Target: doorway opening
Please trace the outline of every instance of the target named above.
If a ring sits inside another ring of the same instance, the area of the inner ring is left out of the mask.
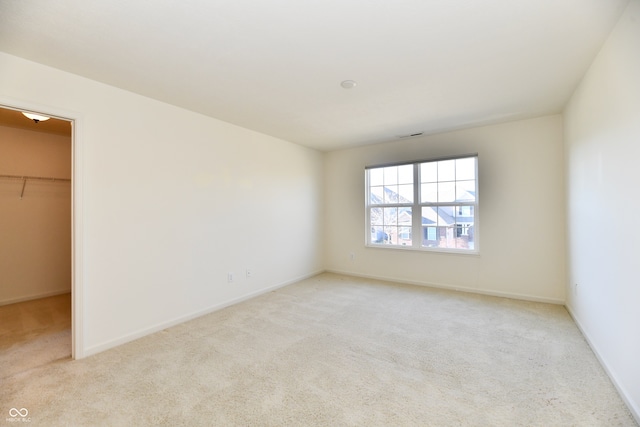
[[[76,334],[74,308],[74,167],[74,120],[27,107],[0,105],[0,236],[0,269],[3,273],[0,277],[0,364],[3,368],[0,377],[6,377],[53,361],[77,356],[74,343]],[[45,116],[33,119],[22,114],[26,111]]]

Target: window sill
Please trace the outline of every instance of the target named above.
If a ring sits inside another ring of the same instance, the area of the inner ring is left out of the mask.
[[[422,253],[438,254],[447,255],[452,255],[475,256],[479,258],[480,254],[478,250],[467,250],[445,249],[440,249],[425,247],[416,248],[412,246],[391,245],[379,244],[365,244],[365,248],[370,248],[383,250],[402,251]]]

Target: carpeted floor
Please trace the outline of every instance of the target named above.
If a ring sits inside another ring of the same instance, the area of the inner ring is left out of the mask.
[[[633,426],[637,425],[565,309],[560,306],[473,295],[327,274],[323,274],[83,360],[55,362],[4,378],[0,392],[0,409],[6,418],[10,408],[28,408],[31,425],[61,426],[134,425],[275,426]]]
[[[60,295],[22,302],[9,305],[0,306],[0,385],[7,377],[62,359],[71,359],[71,297],[69,293]]]

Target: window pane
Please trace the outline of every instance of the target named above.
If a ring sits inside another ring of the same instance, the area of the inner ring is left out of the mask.
[[[380,226],[384,225],[382,208],[374,208],[370,209],[370,219],[371,225],[380,225]]]
[[[371,229],[371,243],[387,243],[388,241],[388,234],[384,232],[384,228],[381,226],[372,226]]]
[[[423,228],[422,247],[432,247],[452,249],[461,249],[474,250],[474,206],[450,205],[452,206],[426,207],[422,207],[422,224]]]
[[[451,248],[455,248],[455,241],[453,225],[448,227],[437,227],[438,239],[438,247],[450,249]]]
[[[392,167],[388,167],[384,168],[384,184],[386,185],[397,184],[398,182],[398,167],[394,166]]]
[[[413,165],[404,165],[402,166],[396,166],[372,169],[368,169],[369,179],[369,203],[372,205],[383,204],[414,203],[413,176]],[[399,181],[404,183],[400,185],[396,184]]]
[[[372,187],[370,193],[370,203],[374,205],[376,204],[380,204],[384,203],[384,192],[383,187]]]
[[[438,202],[451,202],[455,201],[455,182],[438,182]]]
[[[423,230],[423,239],[422,246],[429,247],[437,247],[438,243],[437,236],[437,228],[435,227],[424,227]]]
[[[369,185],[372,186],[379,186],[384,184],[383,179],[383,169],[381,168],[378,168],[374,169],[370,169],[369,172]]]
[[[475,167],[476,161],[475,157],[471,157],[473,158],[456,159],[456,180],[475,180]]]
[[[406,165],[402,166],[398,166],[398,183],[401,184],[409,184],[413,183],[413,165]]]
[[[397,186],[385,186],[384,189],[384,203],[398,203],[398,190]]]
[[[399,190],[399,201],[402,203],[412,203],[413,201],[413,187],[412,183],[407,185],[400,185],[398,186]]]
[[[447,160],[445,161],[441,161],[437,162],[438,164],[438,181],[455,181],[455,160]]]
[[[398,236],[398,244],[405,246],[411,246],[412,242],[411,227],[399,227]]]
[[[383,208],[384,210],[384,225],[395,225],[397,224],[398,214],[398,208]]]
[[[470,181],[456,181],[456,201],[475,201],[475,180]]]
[[[412,235],[411,237],[412,229],[412,208],[398,208],[398,214],[397,223],[398,225],[397,230],[390,232],[392,244],[395,244],[405,246],[412,246]],[[394,239],[394,236],[397,236],[397,239]]]
[[[437,170],[437,162],[431,162],[427,163],[422,163],[420,172],[421,182],[436,182],[438,177]]]
[[[398,225],[403,225],[410,226],[412,223],[412,209],[410,208],[399,208],[398,215],[398,219],[397,221]]]
[[[438,218],[438,225],[443,226],[452,227],[455,222],[455,215],[453,206],[445,206],[437,208]]]
[[[370,209],[370,228],[371,232],[370,241],[373,244],[382,244],[412,246],[412,209],[408,207],[400,208],[392,208],[374,208]]]
[[[431,183],[427,184],[421,184],[421,203],[433,203],[437,202],[438,192],[438,187],[437,183]]]
[[[393,226],[385,226],[384,230],[385,232],[386,243],[390,245],[396,245],[397,243],[397,227]]]
[[[455,206],[456,216],[456,248],[463,249],[474,249],[474,227],[475,219],[473,206]]]
[[[472,206],[457,206],[456,208],[457,214],[456,212],[456,217],[459,223],[461,217],[462,218],[473,218],[474,214],[474,207]]]
[[[423,226],[428,225],[437,225],[437,217],[438,219],[437,211],[437,207],[423,207],[422,210],[422,216],[421,223]]]

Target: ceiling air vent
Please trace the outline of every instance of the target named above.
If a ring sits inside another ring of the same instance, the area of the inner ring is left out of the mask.
[[[402,139],[407,138],[409,138],[421,136],[425,133],[423,132],[417,132],[415,133],[403,135],[398,136],[398,138]]]

